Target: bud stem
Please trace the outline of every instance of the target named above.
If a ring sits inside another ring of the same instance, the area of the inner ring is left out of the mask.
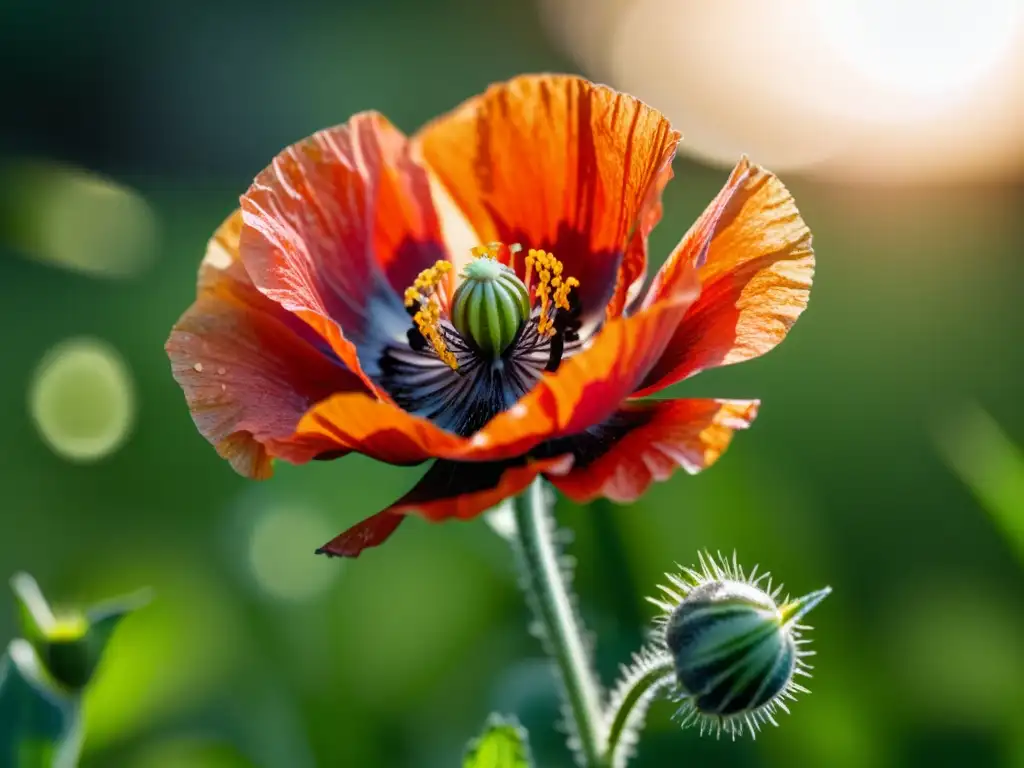
[[[675,678],[674,659],[666,653],[648,650],[634,655],[634,664],[627,669],[612,694],[607,715],[608,730],[602,766],[617,768],[625,765],[635,744],[649,705],[660,691],[674,686]]]
[[[557,664],[568,705],[570,724],[578,741],[577,750],[585,768],[599,768],[605,765],[600,686],[591,664],[573,598],[570,592],[554,538],[555,529],[543,480],[538,477],[527,490],[514,501],[517,542],[524,574],[524,587],[542,630],[542,641]]]

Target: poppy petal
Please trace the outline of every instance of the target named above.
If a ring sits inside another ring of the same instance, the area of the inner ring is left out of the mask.
[[[635,316],[614,318],[605,325],[590,346],[562,363],[556,372],[546,376],[511,409],[498,415],[471,439],[475,455],[508,456],[526,452],[542,441],[577,434],[604,421],[628,398],[661,355],[673,329],[697,294],[695,285]]]
[[[707,368],[740,362],[762,355],[780,342],[807,305],[814,269],[811,235],[786,187],[772,174],[742,159],[717,197],[687,234],[658,274],[644,303],[652,304],[696,269],[701,285],[701,294],[677,328],[662,357],[651,371],[637,395],[649,394]]]
[[[358,523],[316,550],[316,554],[324,554],[330,557],[346,557],[355,558],[365,549],[378,546],[391,536],[397,528],[405,519],[405,515],[393,513],[386,510],[374,515]]]
[[[327,345],[306,324],[263,295],[252,285],[237,255],[242,216],[238,210],[220,226],[208,245],[200,270],[197,300],[175,325],[166,344],[174,377],[182,388],[198,430],[240,474],[258,479],[271,475],[271,457],[276,455],[277,444],[291,435],[303,414],[312,404],[336,392],[362,390],[361,380],[339,362]]]
[[[433,522],[452,518],[466,520],[473,518],[526,488],[538,474],[549,472],[554,475],[567,471],[572,462],[571,456],[565,455],[538,460],[519,458],[514,460],[476,463],[437,461],[411,490],[390,507],[389,511],[405,514],[415,513]]]
[[[338,394],[315,406],[301,419],[293,444],[302,456],[339,449],[355,451],[391,464],[415,464],[434,457],[460,461],[481,462],[509,459],[522,455],[544,440],[575,434],[603,421],[631,394],[660,355],[672,332],[696,295],[695,286],[636,315],[617,318],[607,323],[589,347],[561,364],[557,372],[545,375],[535,387],[508,411],[500,413],[470,438],[460,437],[391,404],[363,394]]]
[[[630,238],[624,255],[615,290],[608,307],[607,317],[612,318],[621,314],[641,295],[647,271],[648,237],[661,218],[664,210],[661,199],[664,188],[674,175],[671,163],[659,174],[651,188],[649,200],[643,207],[643,211]]]
[[[680,137],[663,115],[634,98],[570,75],[527,75],[499,84],[424,127],[413,139],[422,147],[423,157],[483,243],[497,240],[550,251],[564,264],[566,274],[577,277],[584,327],[599,323],[616,288],[619,269],[627,243],[638,226],[655,218],[649,210],[656,205]],[[640,253],[633,250],[622,290],[626,291],[639,275]]]
[[[354,451],[383,462],[398,465],[416,465],[434,457],[455,456],[468,447],[468,441],[437,426],[429,420],[410,414],[392,403],[364,394],[343,393],[333,396],[310,409],[298,424],[293,444],[300,455],[326,453],[337,450]]]
[[[602,496],[617,502],[631,502],[640,497],[653,481],[665,481],[680,467],[692,475],[712,465],[727,448],[735,430],[747,428],[756,416],[759,401],[695,399],[678,399],[629,403],[602,427],[564,442],[574,442],[575,463],[569,473],[549,477],[552,483],[569,498],[582,503]]]
[[[519,494],[541,473],[556,475],[567,470],[573,460],[570,455],[536,461],[522,458],[510,461],[469,464],[442,460],[435,462],[417,484],[393,505],[357,524],[323,546],[316,552],[333,556],[356,557],[366,548],[377,546],[389,537],[408,514],[417,514],[434,522],[450,519],[472,519],[510,497]]]
[[[362,374],[369,388],[375,392],[376,354],[389,339],[404,343],[411,322],[399,296],[421,270],[445,258],[440,223],[432,201],[427,173],[413,158],[407,138],[378,113],[359,113],[344,125],[321,131],[281,152],[241,198],[244,221],[241,243],[242,259],[256,286],[266,295],[306,321],[326,339],[349,368]]]

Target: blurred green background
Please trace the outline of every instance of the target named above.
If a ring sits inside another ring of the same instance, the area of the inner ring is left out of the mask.
[[[362,109],[379,109],[407,132],[495,81],[529,70],[580,70],[529,1],[442,0],[138,3],[127,0],[2,0],[0,24],[6,84],[0,127],[0,577],[28,569],[54,599],[89,602],[151,584],[159,599],[122,626],[89,697],[85,766],[304,768],[308,766],[451,768],[492,709],[516,715],[529,727],[540,766],[566,766],[552,677],[533,639],[505,544],[482,522],[432,526],[416,520],[385,546],[351,563],[315,557],[315,546],[388,503],[423,470],[379,466],[360,457],[305,467],[279,466],[275,478],[259,485],[238,478],[195,431],[162,349],[171,325],[193,299],[196,269],[207,239],[257,172],[285,145]],[[810,168],[783,173],[814,233],[818,267],[810,308],[783,346],[757,362],[709,372],[677,388],[680,393],[763,399],[761,416],[711,471],[692,479],[681,473],[632,506],[559,506],[560,518],[575,531],[576,580],[606,678],[637,644],[652,611],[643,600],[668,568],[693,562],[699,547],[738,553],[743,564],[761,563],[799,594],[830,583],[835,594],[815,612],[815,692],[755,742],[718,742],[676,729],[666,703],[652,711],[635,766],[1024,766],[1024,548],[1012,536],[1024,514],[1019,444],[1024,443],[1023,175],[919,184],[857,183]],[[727,170],[681,158],[651,248],[657,264],[723,183]],[[11,599],[0,596],[0,642],[14,635]]]

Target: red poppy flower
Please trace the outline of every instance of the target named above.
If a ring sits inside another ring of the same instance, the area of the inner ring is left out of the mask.
[[[257,178],[211,241],[199,272],[198,298],[173,329],[166,350],[199,430],[239,472],[255,479],[269,476],[273,458],[299,463],[357,452],[394,465],[436,461],[417,485],[397,502],[323,546],[324,554],[352,556],[384,541],[413,510],[431,520],[474,517],[543,474],[570,499],[631,501],[680,467],[693,474],[714,462],[757,412],[757,401],[643,398],[702,370],[754,358],[779,344],[807,303],[814,264],[810,234],[785,187],[770,173],[742,159],[719,194],[680,242],[644,292],[648,238],[662,211],[660,199],[680,137],[659,112],[631,97],[575,76],[522,76],[486,91],[407,138],[377,113],[363,113],[285,149]]]

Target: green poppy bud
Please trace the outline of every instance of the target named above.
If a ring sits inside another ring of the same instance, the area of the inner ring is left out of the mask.
[[[85,611],[75,610],[63,613],[53,611],[33,578],[26,573],[18,573],[11,580],[22,630],[25,638],[34,649],[43,667],[52,680],[67,691],[80,691],[91,680],[113,631],[123,618],[149,601],[148,592],[142,592],[93,607]]]
[[[89,622],[84,615],[77,613],[58,618],[53,626],[47,628],[45,635],[38,643],[38,649],[43,665],[55,680],[67,689],[76,690],[82,688],[89,682],[99,661],[99,652],[93,639]]]
[[[778,600],[781,588],[772,589],[768,574],[746,576],[735,559],[731,562],[701,556],[701,571],[687,569],[683,575],[670,577],[671,586],[661,588],[669,599],[655,601],[665,612],[661,623],[663,644],[672,658],[681,706],[680,715],[684,725],[699,725],[702,730],[725,731],[735,738],[748,729],[752,736],[764,721],[775,723],[773,712],[796,693],[807,691],[793,679],[800,675],[809,676],[809,666],[804,659],[812,653],[804,648],[800,632],[808,629],[797,622],[830,593],[829,587],[794,600]]]
[[[511,345],[530,314],[530,301],[527,288],[512,269],[486,254],[472,260],[463,271],[461,283],[454,293],[451,311],[451,320],[458,332],[484,355],[496,359]]]

